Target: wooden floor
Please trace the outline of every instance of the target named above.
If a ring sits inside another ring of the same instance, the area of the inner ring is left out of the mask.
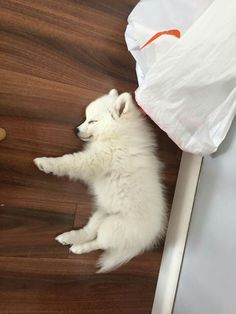
[[[6,129],[7,137],[0,145],[0,314],[70,313],[93,314],[148,314],[151,310],[162,251],[162,247],[138,257],[115,272],[104,275],[95,274],[95,262],[99,253],[92,253],[80,256],[69,254],[68,248],[60,245],[54,241],[55,235],[75,227],[81,226],[87,221],[91,208],[91,202],[85,186],[50,176],[38,171],[32,162],[33,158],[40,156],[57,156],[81,149],[81,142],[73,134],[72,129],[83,120],[84,107],[93,99],[114,87],[121,91],[134,91],[136,87],[134,63],[125,46],[124,35],[127,17],[137,0],[73,0],[18,0],[14,1],[0,0],[0,126]],[[180,152],[164,133],[154,126],[159,142],[159,154],[165,165],[163,176],[169,205],[171,204],[180,160]]]

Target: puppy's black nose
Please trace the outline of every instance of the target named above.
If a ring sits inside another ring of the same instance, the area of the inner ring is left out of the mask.
[[[77,136],[79,132],[79,130],[76,126],[74,129],[75,136],[76,135]]]

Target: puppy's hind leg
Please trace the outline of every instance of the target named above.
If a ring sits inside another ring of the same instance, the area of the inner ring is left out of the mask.
[[[101,223],[102,223],[106,216],[104,212],[98,210],[90,217],[89,221],[86,226],[79,230],[74,230],[67,232],[64,233],[58,236],[54,239],[64,245],[83,244],[81,243],[89,242],[95,239],[97,235],[97,231]]]

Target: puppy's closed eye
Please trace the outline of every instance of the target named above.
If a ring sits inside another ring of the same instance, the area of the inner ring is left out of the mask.
[[[98,120],[91,120],[87,123],[90,124],[94,123],[99,121]]]

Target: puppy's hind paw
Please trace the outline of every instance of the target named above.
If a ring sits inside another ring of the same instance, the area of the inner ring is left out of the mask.
[[[70,245],[74,244],[75,240],[76,242],[75,235],[75,231],[68,231],[70,232],[66,232],[57,236],[55,239],[57,241],[63,245]]]
[[[69,251],[75,254],[80,254],[87,253],[87,251],[84,247],[83,245],[72,245],[69,250],[71,250]]]

